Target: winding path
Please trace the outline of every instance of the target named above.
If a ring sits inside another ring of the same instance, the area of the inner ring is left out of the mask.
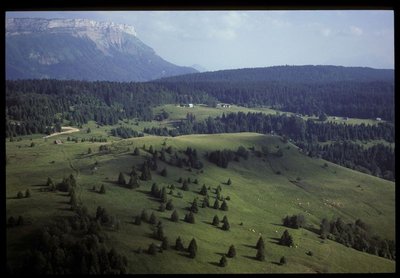
[[[54,133],[44,137],[42,138],[47,138],[52,137],[57,135],[73,133],[74,132],[78,132],[79,130],[79,129],[72,127],[66,126],[68,127],[62,127],[62,130],[64,131]]]

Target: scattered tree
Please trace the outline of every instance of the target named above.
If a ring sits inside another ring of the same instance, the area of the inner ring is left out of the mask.
[[[157,250],[156,245],[153,243],[152,242],[149,246],[148,251],[149,254],[154,255],[156,254]]]
[[[198,250],[197,244],[195,239],[193,238],[190,243],[188,247],[188,250],[190,258],[195,258]]]
[[[285,230],[280,239],[279,242],[280,245],[289,246],[293,246],[293,239],[291,235],[289,234],[288,230]]]
[[[265,248],[265,244],[263,239],[262,236],[260,236],[257,242],[256,247],[257,249],[261,248]]]
[[[168,238],[165,236],[164,235],[162,242],[161,248],[164,250],[165,250],[169,249],[169,245]]]
[[[195,222],[194,214],[190,211],[188,214],[186,214],[184,219],[185,221],[186,222],[194,224]]]
[[[156,225],[157,219],[155,215],[153,211],[150,216],[149,223],[154,225],[155,223]]]
[[[217,198],[216,197],[213,207],[215,209],[219,209],[219,202]]]
[[[175,249],[179,251],[183,251],[185,249],[181,238],[179,235],[177,239],[176,238]]]
[[[287,261],[285,257],[286,256],[282,256],[280,260],[280,265],[283,265],[287,263]]]
[[[175,209],[171,215],[171,220],[174,222],[178,222],[179,220],[179,216],[177,211]]]
[[[172,203],[172,199],[169,199],[166,204],[166,209],[169,210],[173,210],[174,209],[174,205]]]
[[[120,172],[119,175],[118,180],[118,184],[122,185],[126,185],[126,181],[122,172]]]
[[[236,250],[234,246],[235,245],[231,245],[229,248],[227,255],[227,257],[232,258],[234,258],[236,255]]]
[[[218,226],[220,221],[219,220],[218,216],[216,215],[215,215],[212,222],[212,225],[217,226]]]
[[[100,194],[105,194],[106,192],[104,184],[102,184],[99,191]]]
[[[20,199],[24,197],[24,195],[20,190],[17,194],[17,198]]]
[[[224,211],[228,211],[228,206],[225,200],[223,200],[223,204],[222,202],[220,209]]]
[[[31,197],[31,193],[29,189],[27,189],[25,193],[25,198],[27,198]]]
[[[262,247],[261,247],[257,249],[256,259],[260,261],[264,261],[265,259],[265,249]]]
[[[227,262],[228,263],[225,255],[222,255],[221,260],[220,258],[219,266],[223,267],[227,266]]]
[[[227,185],[231,185],[232,183],[230,177],[227,182]]]

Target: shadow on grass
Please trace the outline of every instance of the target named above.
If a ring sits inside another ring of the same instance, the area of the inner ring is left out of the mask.
[[[318,235],[320,235],[320,230],[316,228],[312,227],[303,227],[304,229],[314,233]]]
[[[260,261],[254,256],[242,255],[242,257],[249,259],[255,260],[256,261]]]
[[[281,227],[285,227],[283,224],[271,223],[270,224],[272,225]]]
[[[226,257],[226,254],[221,252],[216,252],[214,253],[221,256],[225,255]]]
[[[25,198],[12,197],[8,197],[5,199],[23,199]]]
[[[185,257],[189,259],[193,259],[190,257],[190,254],[181,252],[177,254],[181,255],[179,256]]]
[[[244,246],[249,248],[256,249],[256,246],[247,244],[241,244]]]
[[[220,267],[219,263],[217,262],[207,262],[210,264],[214,266]]]
[[[268,242],[271,243],[279,245],[281,244],[279,244],[280,238],[273,237],[269,237],[269,239],[272,239]]]
[[[271,264],[275,264],[276,265],[281,266],[280,262],[271,262]]]
[[[212,222],[203,220],[202,222],[209,225],[212,225]]]
[[[58,208],[58,210],[63,211],[72,211],[71,208],[67,207],[69,208]]]

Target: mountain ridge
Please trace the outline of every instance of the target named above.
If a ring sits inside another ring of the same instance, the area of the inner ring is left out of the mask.
[[[8,18],[6,22],[6,79],[46,78],[83,80],[92,81],[147,81],[164,77],[197,72],[194,68],[177,66],[163,59],[149,46],[145,44],[139,39],[133,26],[108,22],[101,22],[85,19],[48,19],[26,18]]]

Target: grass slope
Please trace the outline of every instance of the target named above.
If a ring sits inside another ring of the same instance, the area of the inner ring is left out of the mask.
[[[31,142],[28,138],[18,142],[7,142],[6,146],[8,161],[6,168],[7,217],[22,215],[31,221],[31,225],[7,229],[7,255],[10,262],[17,260],[29,241],[29,234],[44,225],[54,216],[72,215],[64,193],[39,192],[49,175],[55,182],[72,173],[77,176],[78,188],[78,197],[88,208],[92,214],[99,204],[121,220],[120,232],[109,232],[111,244],[128,257],[129,273],[297,273],[320,272],[395,272],[395,262],[349,248],[329,240],[322,241],[315,233],[305,229],[288,229],[294,238],[295,249],[278,245],[277,240],[286,228],[281,226],[281,218],[288,214],[303,213],[311,226],[317,228],[322,217],[332,218],[341,217],[347,222],[361,217],[381,237],[393,239],[395,235],[394,225],[395,209],[394,183],[338,166],[320,159],[313,159],[301,154],[293,144],[283,143],[279,137],[248,133],[235,134],[191,135],[172,138],[150,136],[104,143],[80,143],[66,142],[67,135],[54,137],[64,140],[65,144],[57,145],[52,141],[34,137],[35,147],[29,147]],[[225,148],[235,150],[241,145],[259,150],[266,145],[272,153],[280,148],[283,152],[282,158],[271,154],[264,158],[250,155],[249,159],[230,163],[227,169],[219,168],[202,157],[204,173],[182,169],[158,162],[158,170],[167,167],[168,176],[164,177],[153,171],[153,181],[141,182],[139,189],[131,190],[114,184],[120,171],[128,176],[132,166],[140,164],[148,153],[140,149],[140,156],[132,156],[134,147],[151,146],[159,150],[164,142],[181,156],[186,147],[196,148],[200,157],[209,151]],[[196,238],[199,249],[196,259],[187,258],[187,253],[170,249],[154,256],[134,252],[140,247],[145,251],[151,242],[161,243],[151,237],[152,229],[151,224],[133,225],[133,218],[146,208],[149,215],[153,211],[163,223],[164,229],[171,245],[175,245],[175,239],[180,235],[186,247],[192,238]],[[178,211],[181,221],[175,223],[168,221],[172,211],[158,212],[159,203],[147,194],[154,181],[160,186],[173,184],[179,188],[178,177],[200,180],[198,186],[192,183],[188,192],[175,189],[173,194],[169,195]],[[189,224],[182,220],[194,197],[203,198],[198,193],[203,183],[211,187],[210,204],[214,203],[214,189],[221,184],[223,197],[230,196],[227,212],[210,208],[199,208],[199,213],[195,214],[196,224]],[[259,262],[254,259],[256,253],[255,244],[261,234],[266,242],[266,262]],[[228,259],[228,266],[224,268],[217,266],[222,253],[226,253],[231,243],[236,246],[237,258]],[[231,231],[224,231],[211,225],[212,217],[217,214],[221,220],[224,215],[228,217],[231,227]],[[29,189],[33,192],[31,198],[15,199],[17,192]],[[111,145],[112,152],[108,154],[98,153],[98,147],[104,144]],[[106,186],[106,195],[90,191],[93,186],[99,188],[102,183]],[[277,264],[283,254],[289,263],[283,267]],[[229,177],[233,181],[231,186],[223,184]],[[183,198],[177,198],[177,192],[182,192]],[[86,154],[89,147],[93,150],[93,154]],[[313,256],[305,255],[311,249]],[[98,169],[93,171],[96,160]],[[326,162],[328,167],[322,166]]]

